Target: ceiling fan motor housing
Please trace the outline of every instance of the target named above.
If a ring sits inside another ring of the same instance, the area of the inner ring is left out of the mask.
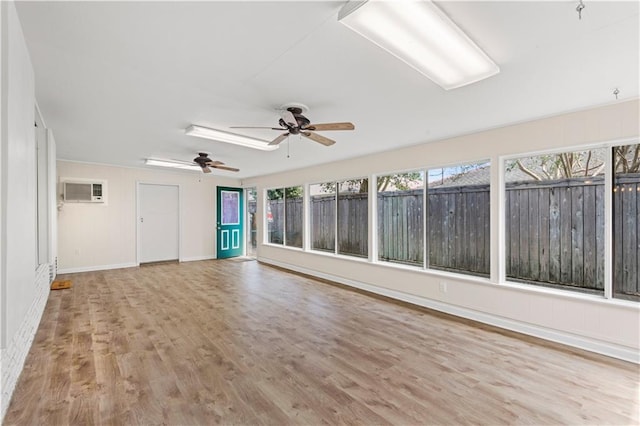
[[[207,153],[198,153],[199,157],[195,158],[193,161],[197,163],[202,167],[204,167],[205,164],[210,161],[210,160]]]
[[[297,122],[297,126],[290,126],[282,119],[278,120],[280,125],[287,128],[291,134],[299,134],[300,130],[304,130],[310,124],[310,120],[302,114],[302,109],[298,107],[290,107],[286,109],[292,113]]]

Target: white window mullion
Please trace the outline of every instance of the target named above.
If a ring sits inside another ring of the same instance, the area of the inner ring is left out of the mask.
[[[604,248],[604,297],[610,300],[613,296],[613,207],[613,195],[612,191],[614,186],[613,183],[613,163],[612,148],[606,149],[605,162],[604,187]]]
[[[310,186],[309,184],[304,184],[303,187],[303,250],[308,252],[311,248],[311,237],[310,210],[311,206],[309,190]]]
[[[286,192],[287,188],[283,187],[282,189],[283,193],[283,199],[282,197],[283,205],[283,216],[282,220],[283,226],[282,232],[283,236],[282,246],[287,246],[287,210],[287,199]]]
[[[378,215],[377,198],[378,192],[377,175],[369,175],[368,210],[368,258],[369,262],[378,262],[378,221],[377,219]]]
[[[339,185],[337,181],[334,185],[335,190],[334,191],[335,203],[334,213],[335,211],[334,224],[334,254],[338,254],[338,211]]]
[[[493,158],[492,161],[490,187],[490,233],[491,237],[490,244],[491,249],[490,266],[490,273],[491,281],[495,283],[506,283],[506,228],[505,205],[506,198],[505,171],[505,159],[501,158]]]
[[[422,173],[423,173],[423,216],[423,264],[422,266],[425,270],[429,268],[429,255],[430,251],[429,246],[429,239],[428,234],[429,228],[428,211],[429,207],[428,198],[429,195],[428,190],[428,169],[424,169]]]

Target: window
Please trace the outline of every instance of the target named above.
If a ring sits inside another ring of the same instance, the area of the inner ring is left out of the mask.
[[[303,222],[303,189],[300,185],[293,187],[271,189],[267,190],[267,211],[268,233],[267,242],[274,244],[283,244],[287,246],[297,247],[302,248]]]
[[[368,178],[363,178],[339,182],[338,187],[337,226],[337,250],[339,254],[350,255],[360,257],[368,257]]]
[[[603,294],[604,282],[604,175],[606,152],[605,148],[525,157],[506,161],[505,177],[506,275],[512,279],[534,284],[572,289]]]
[[[267,216],[268,230],[267,241],[272,244],[284,244],[284,191],[281,189],[269,189],[267,192]]]
[[[428,170],[427,198],[427,230],[428,264],[429,268],[483,276],[488,276],[490,271],[490,162],[475,163]]]
[[[614,297],[640,301],[640,276],[639,272],[640,254],[640,144],[613,147],[614,178],[613,201],[613,291]]]
[[[360,257],[368,257],[368,178],[361,178],[336,183],[332,182],[310,185],[310,215],[311,249]]]
[[[300,186],[285,188],[285,245],[288,246],[302,248],[303,242],[303,188]]]
[[[247,188],[245,191],[247,200],[246,204],[247,212],[246,216],[247,218],[247,256],[252,257],[256,257],[257,255],[257,192],[255,188]]]
[[[424,263],[424,171],[411,172],[381,176],[377,177],[378,260],[413,265],[422,267]]]
[[[323,183],[309,186],[310,202],[310,220],[311,248],[314,250],[326,251],[335,253],[335,233],[336,201],[335,197],[336,187],[336,183]]]

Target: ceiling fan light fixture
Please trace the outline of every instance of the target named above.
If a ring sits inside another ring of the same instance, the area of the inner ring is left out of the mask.
[[[484,79],[499,73],[500,69],[490,57],[478,47],[476,43],[470,38],[441,10],[430,0],[358,1],[351,0],[344,5],[338,16],[338,21],[393,55],[426,76],[446,90],[458,88]]]
[[[278,146],[268,145],[269,141],[237,134],[225,131],[195,125],[191,125],[185,129],[185,134],[192,136],[208,139],[220,142],[228,143],[260,150],[270,151],[278,148]]]
[[[201,167],[190,162],[185,162],[177,160],[157,159],[153,158],[149,158],[145,160],[145,165],[164,167],[175,168],[180,169],[197,171],[201,171]]]

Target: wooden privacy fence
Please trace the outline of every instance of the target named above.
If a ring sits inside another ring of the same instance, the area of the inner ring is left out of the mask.
[[[284,199],[276,200],[268,200],[271,213],[271,218],[268,229],[268,241],[277,244],[285,244],[285,235],[284,233],[286,225],[286,246],[302,247],[303,225],[303,202],[302,198],[290,198],[285,201]]]
[[[508,277],[520,280],[576,287],[602,291],[604,282],[604,184],[603,177],[508,183],[505,190],[506,272]],[[427,228],[428,266],[434,268],[488,275],[490,266],[490,232],[489,185],[469,185],[465,186],[428,188]],[[378,198],[378,255],[379,259],[422,266],[424,249],[423,190],[380,192]],[[616,190],[613,194],[614,293],[640,296],[640,278],[637,273],[640,262],[640,173],[616,177]],[[338,196],[338,253],[367,257],[368,194],[349,193]],[[334,252],[336,208],[334,195],[311,196],[311,248]],[[302,225],[302,200],[289,200],[287,234],[291,233],[301,245]],[[270,204],[275,224],[282,219],[282,204],[282,200]]]
[[[428,264],[430,268],[470,272],[481,275],[488,275],[490,257],[489,244],[490,240],[489,225],[489,185],[473,185],[469,186],[438,187],[429,189],[427,225]],[[378,193],[379,258],[383,260],[419,265],[423,264],[424,241],[423,190],[412,190]]]
[[[505,210],[506,226],[506,269],[508,277],[524,280],[573,286],[595,290],[603,290],[604,276],[604,183],[601,177],[595,178],[578,178],[509,184],[506,188]]]
[[[334,195],[311,196],[311,244],[313,249],[333,252],[335,248],[335,234],[337,238],[338,253],[362,257],[367,257],[368,253],[368,194],[364,193],[339,193],[337,211],[338,218],[336,230],[336,207]]]
[[[622,294],[640,296],[640,276],[639,272],[640,266],[640,173],[619,175],[615,179],[615,184],[613,196],[613,206],[615,214],[613,218],[613,250],[614,290]]]

